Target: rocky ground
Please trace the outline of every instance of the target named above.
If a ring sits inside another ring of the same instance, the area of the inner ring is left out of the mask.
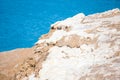
[[[104,12],[86,16],[82,13],[76,15],[70,18],[68,18],[62,21],[59,21],[51,25],[51,28],[48,34],[42,35],[34,47],[30,49],[15,50],[15,51],[6,52],[7,54],[4,53],[0,55],[0,57],[2,57],[0,61],[0,72],[2,76],[0,76],[1,79],[4,78],[7,80],[6,76],[11,76],[11,79],[16,80],[120,80],[120,10],[118,9],[115,9]],[[12,75],[9,73],[13,73]]]
[[[25,48],[23,49],[18,49],[10,51],[5,52],[1,52],[0,55],[0,80],[12,80],[13,76],[14,78],[15,72],[15,68],[21,64],[28,58],[32,56],[33,56],[34,50],[33,52],[33,48]]]

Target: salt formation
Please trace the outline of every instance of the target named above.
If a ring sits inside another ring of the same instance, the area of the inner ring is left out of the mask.
[[[82,13],[62,21],[59,21],[51,25],[51,29],[49,33],[42,36],[41,37],[36,43],[35,47],[34,56],[28,59],[16,69],[16,72],[15,79],[20,80],[119,80],[120,78],[120,10],[118,9],[113,9],[113,10],[86,16]]]

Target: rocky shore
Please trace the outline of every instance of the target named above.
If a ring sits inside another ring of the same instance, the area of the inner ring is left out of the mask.
[[[2,53],[0,53],[0,79],[5,80],[119,80],[120,78],[120,10],[118,9],[114,9],[102,13],[98,13],[86,16],[82,13],[76,15],[72,17],[66,19],[62,21],[59,21],[51,25],[51,29],[50,29],[49,33],[42,35],[39,40],[34,44],[36,45],[31,48],[25,49],[20,49]]]

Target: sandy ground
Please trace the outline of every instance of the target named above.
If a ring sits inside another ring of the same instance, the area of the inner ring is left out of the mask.
[[[14,71],[13,71],[15,67],[16,67],[22,63],[23,63],[24,60],[33,55],[34,51],[33,53],[33,48],[24,48],[22,49],[17,49],[9,51],[4,52],[0,52],[0,80],[2,79],[3,80],[10,80],[10,76],[11,78],[14,74]]]

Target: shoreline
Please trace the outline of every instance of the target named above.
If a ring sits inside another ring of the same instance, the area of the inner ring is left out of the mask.
[[[17,48],[9,50],[1,51],[0,50],[0,54],[8,52],[10,52],[22,49],[28,49],[32,47],[27,47],[25,48]]]

